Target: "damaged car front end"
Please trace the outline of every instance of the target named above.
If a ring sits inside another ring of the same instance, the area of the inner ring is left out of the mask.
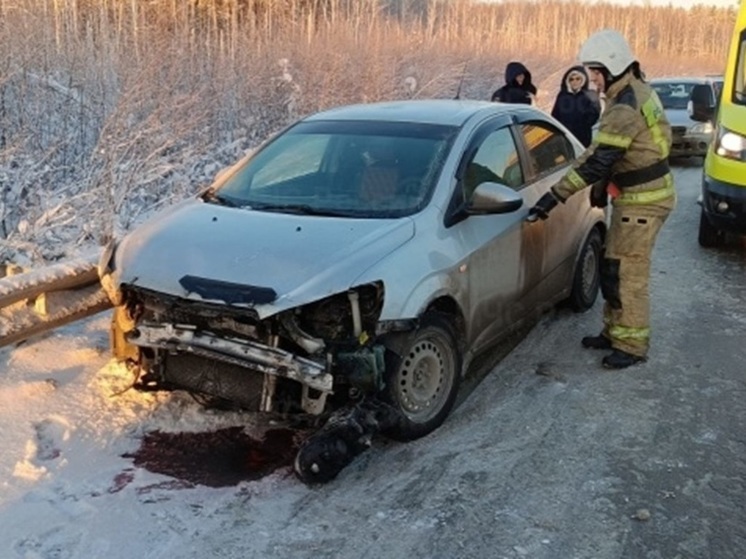
[[[206,303],[167,296],[134,286],[124,286],[120,295],[122,304],[117,307],[112,332],[112,341],[117,357],[128,359],[142,371],[140,387],[153,390],[181,388],[194,393],[221,399],[248,410],[265,412],[322,414],[327,406],[327,399],[337,397],[337,406],[382,388],[384,346],[374,343],[383,295],[381,283],[363,286],[261,319],[252,308],[216,303]],[[210,291],[211,280],[189,278],[207,299],[216,300],[222,295]],[[244,286],[220,284],[218,292],[232,289],[245,290]]]
[[[118,302],[112,320],[111,343],[115,356],[137,371],[137,388],[147,391],[186,390],[202,403],[285,416],[302,414],[320,429],[303,442],[294,462],[295,473],[306,483],[328,482],[356,456],[369,446],[374,435],[382,431],[396,436],[402,417],[397,409],[376,396],[383,392],[386,348],[381,342],[385,336],[414,329],[414,325],[405,321],[394,321],[386,326],[379,321],[384,293],[381,282],[364,285],[261,319],[253,308],[227,304],[236,296],[249,305],[261,300],[267,305],[275,295],[270,291],[189,276],[183,281],[202,296],[214,302],[191,301],[128,285],[109,295]],[[111,276],[103,273],[104,285],[110,285]]]

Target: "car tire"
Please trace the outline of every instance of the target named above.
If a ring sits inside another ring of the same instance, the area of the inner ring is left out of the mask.
[[[598,228],[594,228],[587,237],[580,254],[573,275],[571,293],[568,299],[571,308],[577,312],[584,312],[591,308],[594,304],[598,295],[600,283],[600,266],[603,243],[602,235]]]
[[[700,216],[698,239],[699,245],[705,248],[713,248],[722,245],[724,240],[724,234],[712,225],[705,213],[702,209]]]
[[[385,385],[381,395],[383,400],[395,407],[402,417],[395,425],[385,430],[384,434],[393,439],[401,441],[413,440],[425,436],[440,426],[449,414],[455,402],[460,384],[462,359],[453,326],[446,315],[439,313],[428,313],[422,317],[419,326],[398,351],[387,349],[386,360]]]

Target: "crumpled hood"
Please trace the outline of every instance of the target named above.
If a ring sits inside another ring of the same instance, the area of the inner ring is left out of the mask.
[[[115,285],[131,284],[170,295],[199,299],[199,295],[187,292],[180,282],[185,275],[274,290],[278,296],[274,302],[255,306],[256,311],[263,317],[346,290],[364,271],[414,236],[414,224],[410,218],[384,219],[358,219],[280,214],[220,206],[193,200],[178,205],[141,226],[124,238],[116,250],[113,277]]]

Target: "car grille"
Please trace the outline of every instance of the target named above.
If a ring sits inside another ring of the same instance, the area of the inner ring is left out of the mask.
[[[190,391],[209,395],[220,398],[239,404],[242,408],[252,411],[258,411],[260,407],[264,375],[234,364],[189,354],[165,354],[164,380],[170,385]]]
[[[672,135],[675,136],[683,136],[687,133],[687,128],[684,126],[672,126]]]

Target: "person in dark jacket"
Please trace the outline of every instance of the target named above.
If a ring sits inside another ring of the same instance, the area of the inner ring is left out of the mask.
[[[494,92],[491,99],[494,102],[533,104],[537,89],[532,83],[531,73],[528,70],[522,63],[513,61],[506,66],[505,75],[505,84]]]
[[[600,101],[597,94],[589,89],[589,80],[585,68],[580,64],[569,69],[563,76],[560,91],[557,96],[551,114],[565,126],[586,147],[590,146],[592,139],[592,128],[599,119],[601,111]]]

